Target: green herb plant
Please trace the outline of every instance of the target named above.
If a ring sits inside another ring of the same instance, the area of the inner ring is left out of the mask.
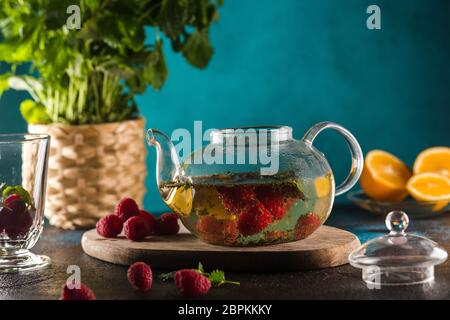
[[[22,115],[29,124],[63,123],[73,125],[92,124],[121,121],[136,118],[138,114],[135,96],[144,92],[149,84],[156,90],[162,87],[168,76],[168,69],[164,55],[163,41],[167,40],[173,50],[182,54],[188,63],[198,68],[206,68],[213,53],[209,38],[209,26],[218,19],[218,9],[222,4],[222,0],[0,0],[0,63],[6,63],[9,70],[0,76],[0,96],[6,89],[26,90],[32,98],[22,102],[20,107]],[[77,5],[80,13],[80,29],[74,29],[68,24],[69,14],[68,7]]]
[[[201,262],[199,262],[197,269],[192,269],[195,271],[207,277],[210,281],[212,286],[215,287],[219,287],[224,284],[228,284],[239,285],[241,284],[239,282],[226,280],[224,271],[216,269],[209,273],[205,272],[204,268]],[[174,280],[176,271],[172,272],[166,273],[160,275],[159,278],[163,281]]]

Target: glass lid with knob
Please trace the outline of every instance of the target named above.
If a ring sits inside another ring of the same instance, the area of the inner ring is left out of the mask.
[[[434,266],[445,262],[447,258],[447,254],[446,250],[430,239],[424,237],[405,233],[410,221],[407,214],[401,211],[392,211],[386,217],[385,222],[387,227],[390,232],[384,236],[376,238],[367,242],[358,248],[349,255],[349,261],[352,266],[362,269],[362,277],[365,282],[372,285],[399,285],[418,284],[428,282],[434,280]]]

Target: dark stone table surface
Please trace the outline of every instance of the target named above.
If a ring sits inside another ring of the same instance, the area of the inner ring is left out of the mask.
[[[369,290],[361,280],[361,271],[348,265],[328,269],[300,272],[272,273],[243,273],[227,272],[227,279],[241,281],[241,286],[225,285],[216,289],[212,289],[205,299],[446,299],[450,298],[450,264],[448,261],[436,268],[435,282],[429,284],[398,287],[386,287]],[[128,283],[126,277],[127,268],[100,261],[84,254],[79,243],[83,231],[64,231],[51,227],[46,227],[41,239],[32,251],[50,256],[52,260],[51,266],[46,269],[25,274],[0,274],[0,299],[58,299],[62,286],[69,275],[66,272],[68,265],[78,265],[81,269],[81,280],[93,289],[99,299],[181,299],[172,282],[165,282],[155,279],[152,290],[147,293],[140,293],[133,290]],[[345,229],[356,234],[362,242],[385,233],[384,217],[365,212],[350,205],[336,205],[327,224]],[[450,215],[448,214],[437,218],[411,221],[409,231],[429,237],[450,251]],[[157,275],[164,270],[154,270]]]

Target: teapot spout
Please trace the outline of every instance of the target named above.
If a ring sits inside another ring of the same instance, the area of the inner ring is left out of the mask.
[[[160,187],[162,183],[170,183],[179,182],[182,174],[181,168],[176,150],[172,142],[168,136],[162,132],[156,129],[149,129],[147,132],[147,143],[151,146],[156,147],[157,153],[157,157],[156,174],[158,186]]]

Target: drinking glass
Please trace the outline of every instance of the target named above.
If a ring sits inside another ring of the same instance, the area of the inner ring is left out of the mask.
[[[0,134],[0,273],[35,270],[47,266],[51,260],[46,256],[35,255],[29,251],[37,242],[43,230],[44,218],[44,207],[50,136],[41,134]]]

